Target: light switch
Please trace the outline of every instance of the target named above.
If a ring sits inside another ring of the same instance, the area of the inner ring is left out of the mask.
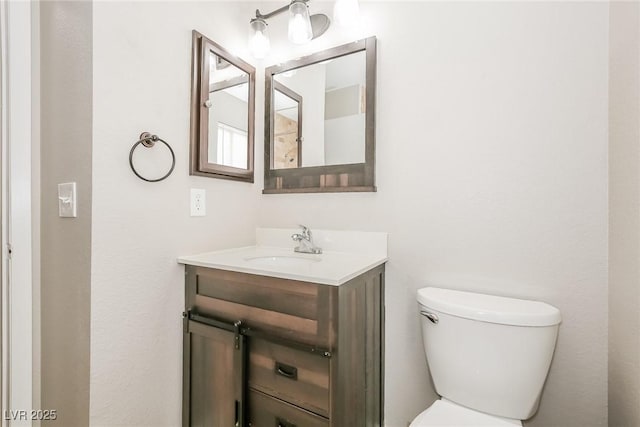
[[[71,182],[65,183],[58,184],[58,192],[59,214],[60,217],[77,217],[77,207],[76,186],[76,182]]]

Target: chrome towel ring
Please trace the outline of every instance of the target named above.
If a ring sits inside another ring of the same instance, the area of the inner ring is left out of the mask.
[[[132,147],[130,151],[129,158],[129,163],[132,170],[135,175],[141,179],[148,182],[158,182],[163,180],[167,178],[173,171],[175,167],[176,161],[175,154],[172,148],[168,143],[157,136],[152,134],[148,132],[143,132],[140,136],[140,138]],[[171,154],[172,158],[172,163],[170,168],[168,172],[163,176],[159,178],[155,179],[149,179],[144,177],[138,173],[133,164],[133,155],[136,148],[141,144],[146,148],[150,148],[154,146],[158,141],[163,143],[169,150]]]

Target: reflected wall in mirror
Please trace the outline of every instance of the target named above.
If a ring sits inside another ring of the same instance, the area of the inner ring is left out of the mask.
[[[277,144],[279,131],[279,101],[284,98],[292,98],[286,92],[295,93],[299,100],[306,100],[300,115],[305,119],[305,124],[302,128],[301,149],[304,160],[298,166],[304,167],[342,164],[365,163],[365,131],[366,54],[362,51],[274,75],[274,107],[276,114],[274,121],[274,134]],[[278,170],[278,147],[275,146],[274,168]]]
[[[265,125],[265,186],[263,193],[305,192],[375,191],[374,175],[375,123],[375,90],[376,38],[373,37],[317,53],[313,55],[268,68],[265,72],[265,105],[267,119]]]
[[[198,32],[193,31],[193,58],[191,128],[191,174],[253,182],[254,109],[255,101],[255,68],[230,53]]]

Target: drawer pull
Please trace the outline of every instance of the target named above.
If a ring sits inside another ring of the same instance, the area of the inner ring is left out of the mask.
[[[279,375],[293,380],[297,380],[297,368],[292,366],[287,365],[276,361],[275,364],[275,372]],[[283,425],[283,427],[288,427],[288,425]],[[291,425],[294,427],[296,426]]]
[[[280,418],[276,418],[276,427],[297,427],[296,425],[290,422],[283,420]]]

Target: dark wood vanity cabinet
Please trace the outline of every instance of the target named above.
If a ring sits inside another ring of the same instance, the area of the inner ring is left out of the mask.
[[[186,309],[184,323],[183,427],[227,427],[231,426],[272,427],[366,427],[383,426],[384,265],[380,265],[339,286],[333,286],[186,265]]]

